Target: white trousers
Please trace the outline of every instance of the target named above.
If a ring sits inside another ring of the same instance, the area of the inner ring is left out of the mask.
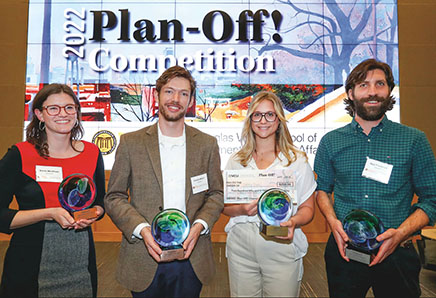
[[[254,223],[242,223],[234,225],[228,234],[226,246],[226,253],[228,260],[230,291],[232,297],[298,297],[303,273],[303,258],[295,259],[294,246],[289,243],[282,243],[272,240],[267,240],[259,234],[258,226]]]

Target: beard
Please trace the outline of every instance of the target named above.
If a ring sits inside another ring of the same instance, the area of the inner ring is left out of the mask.
[[[391,102],[390,96],[385,97],[373,96],[357,99],[353,100],[355,113],[364,120],[369,121],[373,121],[380,120],[385,114],[389,110],[389,106]],[[364,104],[370,101],[376,101],[382,104],[379,106],[373,106],[365,107]]]
[[[187,111],[187,109],[185,109],[179,104],[170,102],[169,104],[178,106],[180,109],[180,111],[178,113],[174,114],[172,114],[167,110],[165,105],[163,105],[159,104],[159,116],[163,116],[164,119],[168,121],[173,122],[177,121],[183,118],[185,115]]]

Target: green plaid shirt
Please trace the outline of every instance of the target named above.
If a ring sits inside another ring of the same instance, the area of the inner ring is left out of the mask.
[[[430,145],[424,133],[418,130],[389,120],[385,116],[378,126],[373,128],[368,136],[354,119],[351,123],[341,128],[331,131],[324,136],[320,142],[315,159],[314,169],[317,174],[317,189],[329,193],[334,192],[334,209],[338,219],[342,221],[346,214],[353,209],[364,209],[372,212],[380,218],[386,228],[397,228],[416,208],[420,208],[430,217],[430,225],[434,225],[436,217],[436,165],[435,158]],[[394,166],[388,184],[383,183],[363,177],[362,172],[368,157]],[[418,197],[418,203],[410,206],[415,192]]]

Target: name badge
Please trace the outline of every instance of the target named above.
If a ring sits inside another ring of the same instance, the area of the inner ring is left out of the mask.
[[[191,177],[191,181],[193,194],[196,194],[209,189],[207,175],[206,173],[202,174],[197,176]]]
[[[375,160],[368,157],[362,173],[362,176],[382,183],[387,184],[388,184],[391,174],[393,167],[393,165]]]
[[[58,183],[62,182],[63,178],[62,167],[52,166],[42,166],[36,165],[35,169],[36,175],[36,181],[39,182],[58,182]]]

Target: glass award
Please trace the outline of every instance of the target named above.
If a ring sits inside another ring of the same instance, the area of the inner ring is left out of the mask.
[[[84,174],[76,173],[64,178],[58,189],[58,198],[60,203],[63,208],[70,212],[76,221],[82,219],[91,219],[97,217],[97,210],[95,207],[89,208],[94,202],[96,194],[96,188],[92,179]]]
[[[285,222],[291,217],[292,213],[292,201],[290,197],[287,192],[282,189],[278,188],[272,188],[265,191],[260,197],[257,204],[258,211],[258,215],[261,221],[260,226],[260,232],[266,236],[288,236],[288,228],[280,226],[280,223]]]
[[[385,229],[380,219],[372,213],[366,210],[356,209],[348,213],[343,220],[343,228],[349,238],[348,246],[346,248],[346,256],[350,259],[366,264],[370,264],[372,258],[376,253],[382,242],[378,242],[376,239],[377,236],[383,233]]]
[[[182,244],[188,236],[190,231],[190,223],[188,218],[185,213],[177,209],[166,209],[156,215],[152,221],[151,232],[154,239],[162,249],[161,261],[166,262],[178,259],[183,259],[184,251]]]

